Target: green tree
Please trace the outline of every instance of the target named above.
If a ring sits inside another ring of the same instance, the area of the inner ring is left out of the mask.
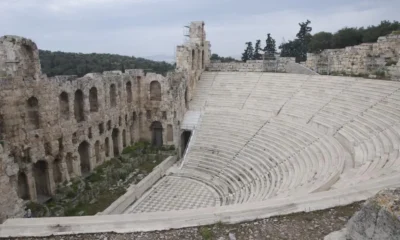
[[[380,25],[374,26],[369,26],[365,29],[361,28],[362,36],[362,42],[365,43],[371,43],[376,42],[379,37],[387,35],[393,32],[393,31],[400,30],[400,24],[397,20],[392,22],[384,20],[386,21],[381,21]]]
[[[261,60],[262,58],[262,54],[261,56],[260,51],[262,51],[261,46],[261,40],[256,40],[255,48],[253,56],[253,58],[251,59],[256,60]]]
[[[332,42],[333,34],[328,32],[318,32],[312,36],[310,43],[308,45],[308,52],[315,53],[320,53],[322,50],[332,48]]]
[[[281,50],[280,56],[283,57],[295,57],[297,62],[299,55],[299,52],[301,48],[301,44],[299,40],[297,39],[293,40],[290,40],[290,41],[286,43],[282,43],[279,47]]]
[[[150,69],[150,71],[161,74],[165,74],[169,71],[173,70],[175,68],[172,64],[164,62],[158,62],[142,58],[138,58],[113,54],[101,54],[93,53],[89,54],[77,53],[55,52],[40,50],[39,53],[42,71],[49,76],[62,75],[75,75],[82,76],[90,72],[100,72],[112,70],[121,70],[137,68],[146,69]]]
[[[242,61],[247,62],[245,61],[249,60],[253,59],[254,49],[252,45],[252,42],[246,42],[247,47],[246,48],[243,54],[242,55]]]
[[[341,29],[334,34],[332,40],[333,44],[333,48],[345,48],[343,47],[358,45],[362,43],[363,36],[362,35],[362,31],[356,28],[346,28],[348,27]]]
[[[296,61],[304,61],[307,59],[308,45],[310,42],[312,37],[311,34],[312,28],[309,26],[311,23],[310,19],[305,22],[299,23],[300,29],[296,36],[299,41],[300,45],[298,51],[298,55]]]
[[[276,43],[275,39],[272,38],[270,33],[267,34],[266,45],[263,51],[269,56],[274,56],[274,55],[276,52]]]

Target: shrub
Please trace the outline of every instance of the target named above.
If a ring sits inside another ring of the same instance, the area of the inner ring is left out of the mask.
[[[201,227],[200,229],[200,233],[201,237],[205,240],[209,240],[212,239],[213,234],[211,230],[207,227]]]

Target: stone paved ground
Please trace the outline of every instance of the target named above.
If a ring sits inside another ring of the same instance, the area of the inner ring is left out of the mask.
[[[179,229],[166,231],[133,233],[121,234],[112,233],[84,234],[79,235],[48,237],[44,239],[53,240],[70,240],[74,239],[91,240],[126,240],[130,239],[137,240],[173,240],[177,239],[182,240],[255,240],[267,239],[276,240],[319,240],[331,232],[339,230],[343,228],[348,220],[356,211],[360,209],[361,203],[359,202],[351,205],[307,213],[300,213],[243,223],[230,225],[226,224],[217,224],[210,226]],[[42,239],[44,238],[25,238],[27,240]],[[235,238],[232,238],[233,234]]]

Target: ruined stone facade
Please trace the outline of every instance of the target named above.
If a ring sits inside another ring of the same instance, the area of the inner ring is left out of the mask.
[[[390,78],[394,80],[398,80],[400,76],[400,66],[399,62],[400,58],[400,35],[391,34],[387,36],[383,36],[378,39],[377,43],[365,43],[360,45],[348,47],[341,49],[327,49],[318,54],[307,54],[307,61],[303,64],[307,67],[321,74],[332,74],[355,75],[377,75],[383,77]]]
[[[286,73],[309,74],[313,75],[317,73],[306,67],[295,62],[295,58],[287,57],[276,57],[275,59],[261,60],[249,60],[245,62],[233,62],[223,63],[219,61],[213,61],[206,67],[207,71],[214,71],[237,72],[273,72]]]
[[[90,73],[80,78],[73,76],[57,76],[49,78],[41,73],[37,45],[29,39],[13,36],[0,37],[0,138],[2,145],[6,147],[7,151],[0,147],[0,222],[8,217],[20,214],[22,200],[42,201],[52,196],[58,184],[66,182],[75,177],[83,176],[106,161],[121,154],[123,148],[141,140],[147,140],[156,145],[171,145],[180,146],[180,124],[184,116],[191,91],[208,61],[210,55],[209,44],[205,39],[204,22],[193,22],[190,27],[190,41],[177,49],[177,70],[164,76],[153,73],[145,74],[143,70],[137,69],[127,70],[123,73],[119,71],[112,71],[100,73]]]

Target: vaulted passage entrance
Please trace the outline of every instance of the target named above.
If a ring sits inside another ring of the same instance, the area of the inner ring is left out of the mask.
[[[190,138],[192,134],[192,132],[190,131],[184,131],[181,135],[181,156],[183,157],[184,154],[188,146]]]
[[[62,177],[61,168],[62,170],[61,160],[57,158],[57,160],[56,158],[53,164],[53,174],[54,182],[57,183],[61,183],[62,181]]]
[[[39,202],[43,202],[47,201],[50,197],[51,196],[51,192],[49,183],[48,168],[48,163],[45,161],[41,160],[37,162],[36,162],[33,167],[33,171],[35,182],[37,197],[37,201]]]
[[[154,146],[161,147],[163,144],[163,130],[162,125],[160,122],[156,121],[154,122],[153,122],[151,126],[152,136],[152,145]]]
[[[22,172],[21,171],[18,175],[18,195],[21,199],[28,200],[29,200],[29,189],[28,187],[26,174]]]
[[[88,142],[84,141],[79,145],[78,150],[80,158],[81,174],[83,176],[87,175],[90,171],[90,146]]]
[[[119,145],[119,130],[116,128],[114,128],[112,132],[113,149],[114,153],[114,157],[118,156],[120,154]]]
[[[85,120],[84,115],[84,96],[82,91],[81,90],[77,90],[75,93],[74,106],[74,112],[75,118],[77,122],[81,122]]]

